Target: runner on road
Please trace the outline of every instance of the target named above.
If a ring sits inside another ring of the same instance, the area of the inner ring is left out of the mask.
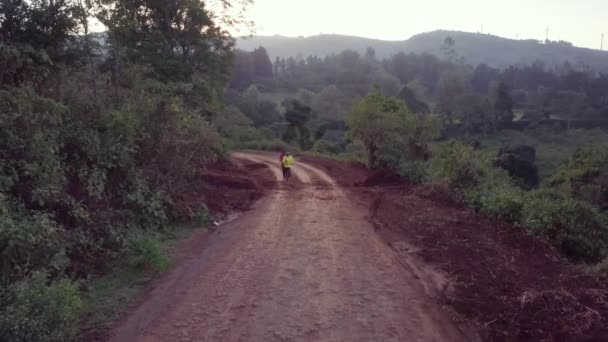
[[[286,154],[286,152],[284,151],[282,152],[281,153],[279,159],[282,171],[284,181],[285,180],[287,180],[286,177],[286,169],[283,164],[283,159],[285,158]]]
[[[282,162],[284,177],[285,181],[289,181],[291,177],[291,169],[295,161],[294,157],[288,152],[286,152],[284,158],[283,156]]]

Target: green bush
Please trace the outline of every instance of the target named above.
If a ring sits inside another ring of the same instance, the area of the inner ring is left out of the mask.
[[[574,200],[566,200],[558,212],[556,226],[556,234],[554,238],[555,244],[568,256],[590,262],[597,262],[608,256],[608,221],[606,216],[600,213],[597,209],[586,203]]]
[[[344,151],[344,150],[339,144],[326,140],[321,139],[316,141],[315,141],[314,145],[313,143],[312,151],[315,152],[322,154],[338,154]]]
[[[61,271],[65,265],[59,265],[56,258],[65,247],[60,238],[60,228],[50,215],[42,213],[29,212],[19,204],[8,204],[0,193],[0,256],[0,280],[6,284],[20,279],[33,271],[56,266],[55,271]]]
[[[497,187],[483,187],[467,193],[467,201],[481,213],[487,216],[493,217],[512,223],[520,222],[524,205],[524,200],[522,191],[512,186],[499,186]]]
[[[524,205],[521,223],[527,228],[536,234],[540,234],[549,237],[555,234],[554,230],[557,216],[561,209],[565,199],[560,194],[550,190],[535,190],[524,195]]]
[[[429,170],[429,163],[424,161],[415,161],[407,160],[402,162],[399,169],[399,173],[413,183],[418,184],[422,183],[430,179]]]
[[[194,218],[195,223],[200,226],[204,228],[208,227],[212,222],[212,219],[211,214],[206,206],[202,206],[198,211]]]
[[[556,185],[569,182],[573,183],[589,181],[607,169],[608,169],[608,151],[606,151],[607,146],[599,146],[589,145],[578,149],[575,152],[566,163],[564,163],[550,179],[550,183]]]
[[[403,161],[407,160],[407,154],[403,152],[406,150],[406,146],[402,140],[396,137],[396,134],[386,134],[386,139],[385,143],[379,146],[376,152],[376,168],[394,170],[399,170],[399,166]]]
[[[124,207],[130,209],[135,215],[134,220],[139,226],[148,230],[161,228],[168,222],[167,211],[167,195],[161,191],[154,190],[146,180],[144,176],[136,173],[128,186],[128,191],[125,196],[124,201]]]
[[[445,181],[453,188],[458,189],[463,189],[472,188],[480,184],[483,180],[484,173],[492,166],[476,151],[472,148],[461,143],[453,141],[439,146],[438,152],[435,154],[431,164],[431,172],[433,179]]]
[[[51,283],[49,283],[46,275],[42,273],[36,273],[32,277],[16,283],[0,291],[0,340],[10,342],[24,341],[49,342],[75,341],[78,334],[80,315],[82,308],[82,303],[78,293],[77,285],[69,280],[65,279]]]
[[[164,253],[162,245],[159,239],[155,236],[148,233],[141,232],[139,233],[133,233],[127,244],[126,253],[129,267],[135,271],[152,272],[159,272],[165,270],[168,265],[168,259]]]
[[[272,140],[267,140],[251,141],[243,143],[234,146],[232,147],[243,149],[263,150],[270,151],[287,151],[296,152],[300,150],[294,147],[279,139],[274,139]]]

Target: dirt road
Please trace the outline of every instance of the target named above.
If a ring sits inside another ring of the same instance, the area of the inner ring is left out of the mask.
[[[465,340],[460,331],[426,294],[424,281],[409,268],[399,262],[397,256],[376,234],[361,210],[357,210],[333,179],[316,167],[299,163],[293,171],[296,178],[292,184],[279,183],[269,195],[256,204],[254,209],[222,227],[212,238],[210,245],[175,269],[124,322],[112,334],[111,341],[455,341]],[[248,153],[235,155],[239,159],[269,164],[278,181],[281,175],[274,156]]]

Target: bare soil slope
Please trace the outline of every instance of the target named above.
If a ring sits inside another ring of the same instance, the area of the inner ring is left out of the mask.
[[[429,272],[425,272],[425,265],[432,265],[449,275],[450,282],[437,295],[441,302],[448,304],[463,318],[476,322],[484,340],[495,341],[608,341],[608,284],[607,280],[561,258],[559,254],[542,240],[529,235],[521,228],[492,221],[476,215],[472,210],[451,202],[448,195],[441,186],[412,186],[403,181],[378,182],[379,176],[362,168],[327,159],[307,157],[306,161],[324,170],[340,181],[347,194],[358,202],[362,210],[368,210],[377,231],[399,256],[404,264],[424,265],[419,271],[421,278],[429,278]]]

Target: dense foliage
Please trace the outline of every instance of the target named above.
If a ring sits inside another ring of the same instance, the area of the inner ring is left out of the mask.
[[[384,168],[396,168],[406,160],[412,160],[429,159],[418,151],[428,149],[427,144],[439,135],[440,125],[436,117],[428,114],[416,114],[410,111],[406,104],[397,98],[385,97],[379,89],[375,89],[354,107],[348,119],[348,125],[350,134],[353,139],[362,143],[367,156],[368,165],[373,168],[379,167]]]
[[[135,269],[160,268],[159,248],[150,236],[178,222],[199,222],[206,212],[205,204],[185,201],[180,193],[200,183],[200,176],[208,165],[223,155],[223,146],[213,121],[221,112],[221,93],[229,78],[233,41],[226,32],[214,22],[214,16],[200,0],[154,1],[107,0],[90,2],[64,0],[38,1],[8,0],[0,3],[0,214],[0,339],[4,341],[66,341],[76,338],[81,303],[76,282],[103,273],[119,257]],[[109,28],[105,40],[89,32],[89,21],[95,16]],[[231,134],[229,125],[223,124],[227,136]]]
[[[237,67],[232,75],[231,87],[226,96],[226,101],[235,105],[260,129],[266,132],[265,139],[278,139],[297,140],[284,116],[283,99],[294,98],[311,109],[310,118],[305,125],[313,141],[300,147],[312,146],[320,152],[331,150],[335,153],[344,153],[351,148],[346,123],[349,111],[376,85],[384,95],[400,98],[416,114],[435,113],[443,124],[442,137],[453,137],[479,135],[492,135],[504,130],[523,130],[539,127],[545,129],[560,129],[608,127],[608,98],[603,90],[608,88],[608,75],[595,72],[589,68],[568,62],[550,66],[539,60],[529,65],[513,65],[500,70],[484,64],[470,65],[459,54],[459,41],[448,36],[437,48],[442,58],[430,54],[396,53],[381,60],[377,57],[374,49],[369,48],[361,54],[351,49],[321,57],[311,55],[306,57],[301,54],[285,58],[277,57],[272,63],[265,48],[260,47],[251,52],[239,51],[236,57]]]

